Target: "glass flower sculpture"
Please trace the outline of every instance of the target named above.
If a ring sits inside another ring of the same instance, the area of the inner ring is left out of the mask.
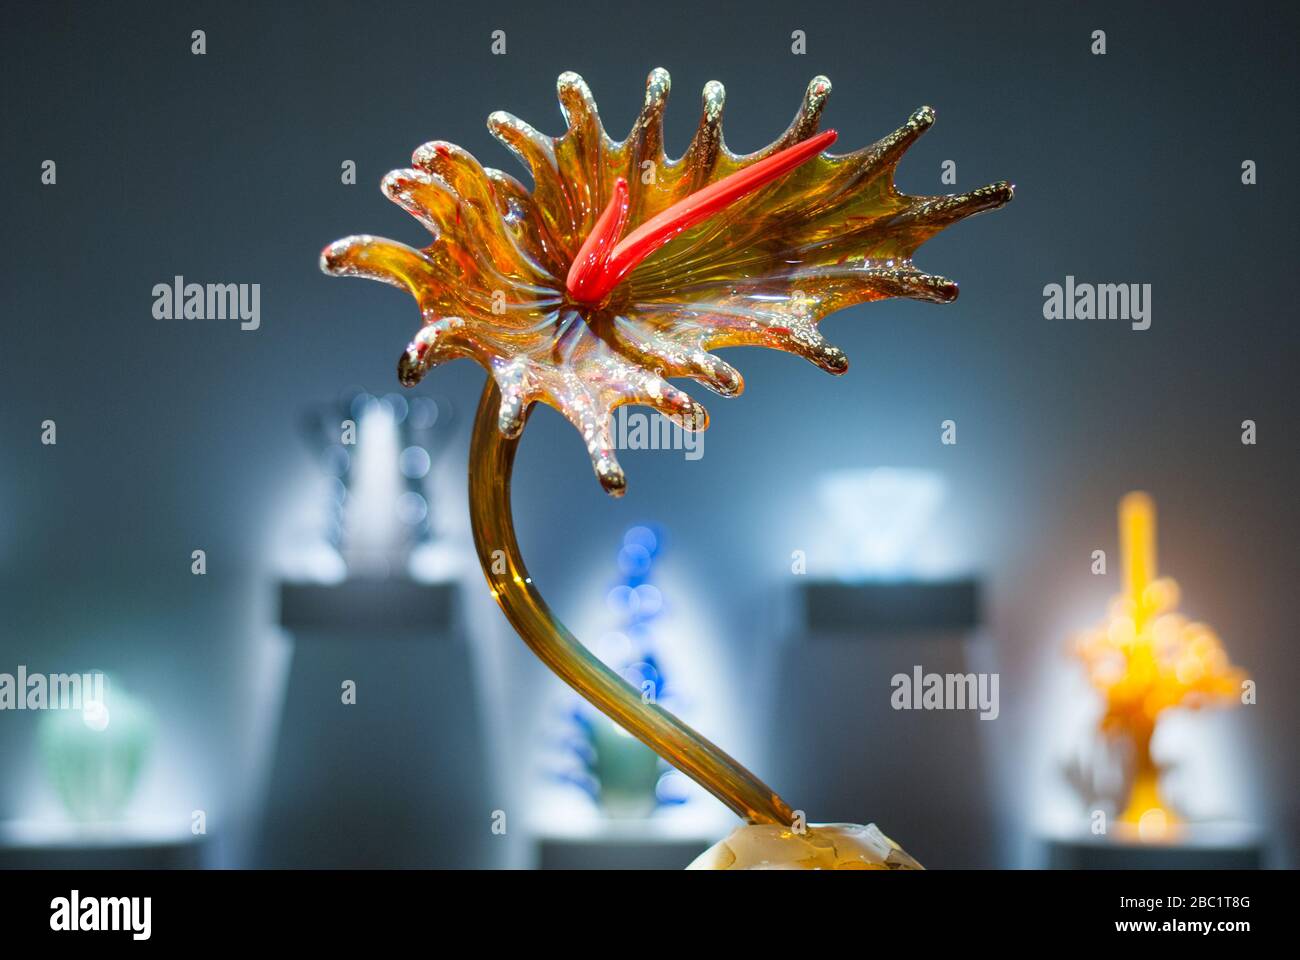
[[[793,812],[773,791],[711,743],[639,695],[595,658],[555,619],[533,587],[515,543],[509,504],[509,478],[518,439],[533,403],[551,404],[578,429],[603,489],[620,496],[627,483],[614,451],[613,409],[630,404],[649,406],[691,430],[707,427],[705,408],[669,380],[690,379],[723,396],[739,396],[744,386],[739,372],[711,351],[728,346],[764,346],[797,354],[835,375],[847,371],[848,358],[817,329],[821,318],[847,306],[895,296],[946,303],[957,297],[957,284],[914,267],[911,256],[925,241],[951,223],[1010,201],[1014,189],[1005,181],[956,196],[916,197],[898,192],[892,172],[907,148],[934,122],[933,110],[921,107],[900,129],[868,147],[838,156],[824,153],[837,134],[817,129],[832,86],[824,76],[813,79],[786,133],[754,154],[739,155],[726,148],[722,132],[723,85],[706,84],[700,123],[684,155],[672,161],[665,155],[662,120],[670,84],[666,70],[649,74],[643,106],[628,136],[621,143],[608,137],[587,84],[571,71],[559,76],[558,93],[568,130],[553,139],[505,112],[491,114],[488,129],[530,169],[532,189],[449,143],[435,140],[416,149],[411,168],[388,173],[382,191],[420,221],[433,238],[423,249],[364,234],[334,242],[321,253],[324,272],[379,280],[407,290],[417,300],[423,323],[398,360],[398,379],[410,387],[441,361],[468,356],[490,374],[475,422],[470,471],[472,522],[477,548],[494,595],[516,630],[550,668],[610,717],[753,824],[791,825]]]
[[[1177,612],[1180,590],[1174,579],[1157,577],[1155,505],[1147,493],[1133,492],[1121,499],[1119,515],[1124,591],[1112,600],[1106,621],[1074,638],[1074,652],[1084,664],[1093,687],[1103,695],[1105,707],[1100,723],[1103,734],[1118,738],[1129,754],[1127,795],[1119,821],[1137,828],[1142,839],[1158,839],[1179,820],[1160,795],[1160,769],[1151,754],[1151,742],[1159,716],[1169,709],[1236,705],[1240,700],[1247,674],[1232,665],[1215,631],[1204,623],[1194,622]]]

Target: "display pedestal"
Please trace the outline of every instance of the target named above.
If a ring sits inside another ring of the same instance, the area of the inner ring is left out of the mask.
[[[278,868],[353,867],[435,868],[499,866],[505,853],[499,838],[492,835],[492,811],[501,805],[491,783],[484,716],[467,642],[456,615],[457,587],[451,583],[422,584],[403,579],[357,580],[334,585],[284,584],[281,590],[281,625],[293,636],[294,646],[256,861],[258,866]],[[344,682],[355,683],[355,703],[343,703]]]
[[[173,829],[132,822],[117,824],[88,825],[34,821],[7,821],[0,824],[0,869],[194,869],[202,867],[206,837],[194,835],[186,828]]]
[[[540,869],[595,869],[682,870],[717,840],[718,836],[705,836],[703,832],[651,819],[604,820],[604,821],[562,832],[550,832],[536,836],[536,866]]]
[[[799,615],[793,636],[778,650],[768,738],[770,752],[760,770],[766,780],[815,822],[874,823],[928,868],[979,868],[997,862],[992,840],[997,834],[985,746],[1000,719],[982,720],[978,710],[894,710],[891,679],[896,673],[911,676],[918,665],[925,673],[956,674],[995,670],[978,635],[978,584],[968,580],[848,583],[810,580],[799,588]]]
[[[1246,824],[1230,822],[1201,822],[1182,825],[1167,841],[1143,842],[1135,836],[1094,836],[1088,833],[1055,835],[1041,838],[1042,866],[1052,869],[1257,869],[1265,865],[1266,854],[1262,835],[1258,829]]]

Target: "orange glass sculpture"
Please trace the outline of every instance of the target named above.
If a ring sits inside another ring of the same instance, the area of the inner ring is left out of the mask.
[[[668,72],[658,68],[649,75],[643,107],[627,138],[615,142],[604,130],[589,88],[575,73],[562,73],[557,87],[568,130],[553,139],[505,112],[489,116],[488,129],[530,169],[532,190],[450,143],[434,141],[415,150],[412,168],[388,173],[381,189],[429,230],[433,240],[422,249],[365,234],[334,242],[321,255],[325,273],[378,279],[411,292],[424,322],[398,361],[399,380],[413,386],[438,362],[469,356],[490,373],[475,423],[470,465],[471,513],[476,546],[493,594],[517,632],[551,669],[607,715],[752,823],[786,825],[796,822],[790,807],[748,770],[636,691],[594,657],[555,619],[533,587],[515,542],[508,488],[515,450],[532,403],[551,404],[578,429],[601,485],[617,497],[627,482],[615,456],[611,414],[622,404],[648,405],[693,430],[708,426],[705,409],[669,379],[691,379],[728,398],[743,391],[741,374],[710,351],[729,346],[765,346],[797,354],[835,375],[847,371],[847,357],[823,338],[817,323],[834,310],[891,296],[950,303],[957,295],[957,284],[914,267],[915,249],[950,223],[1010,201],[1013,187],[1003,182],[957,196],[913,197],[897,191],[892,173],[907,147],[933,123],[933,110],[921,107],[899,130],[863,149],[835,157],[821,152],[835,137],[817,130],[831,87],[825,77],[814,78],[788,130],[768,147],[743,157],[727,149],[722,134],[723,86],[706,84],[700,123],[684,155],[671,161],[664,152],[662,117],[669,90]]]
[[[1119,821],[1139,828],[1142,838],[1157,839],[1180,820],[1162,798],[1159,787],[1160,769],[1152,757],[1151,742],[1160,714],[1177,707],[1232,706],[1239,702],[1247,674],[1232,665],[1216,633],[1206,624],[1190,621],[1176,611],[1181,593],[1175,580],[1157,577],[1155,506],[1148,494],[1134,491],[1123,498],[1119,510],[1124,592],[1112,600],[1106,621],[1076,638],[1073,649],[1085,664],[1091,683],[1104,696],[1105,708],[1100,723],[1103,734],[1120,738],[1130,756],[1129,790]]]

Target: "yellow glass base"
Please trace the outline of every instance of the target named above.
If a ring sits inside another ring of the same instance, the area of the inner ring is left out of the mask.
[[[863,825],[836,823],[810,825],[802,832],[774,824],[750,824],[739,827],[692,862],[688,868],[694,870],[805,869],[919,870],[924,868],[873,824]]]

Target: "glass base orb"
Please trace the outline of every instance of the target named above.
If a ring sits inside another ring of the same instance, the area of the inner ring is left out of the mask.
[[[917,870],[924,868],[873,824],[834,823],[810,825],[801,833],[784,826],[765,824],[744,824],[698,857],[686,868],[691,870],[814,869]]]

